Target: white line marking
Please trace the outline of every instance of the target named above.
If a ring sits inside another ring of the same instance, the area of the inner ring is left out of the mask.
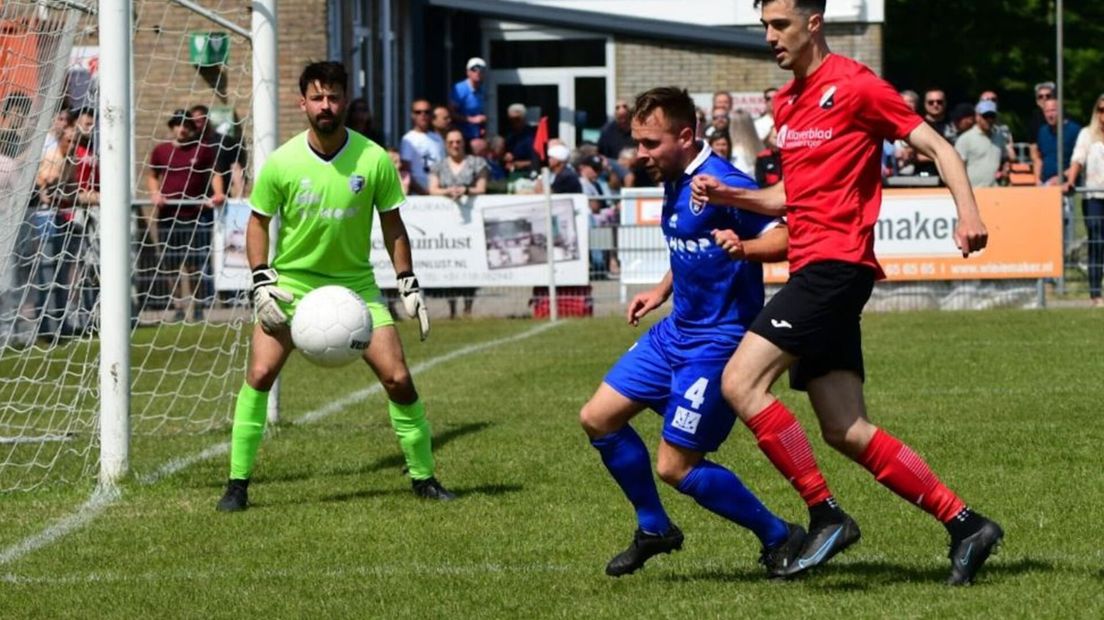
[[[211,458],[225,454],[229,451],[230,442],[223,442],[188,456],[175,458],[170,460],[151,472],[138,477],[138,482],[143,485],[151,485],[164,478],[175,474],[193,465]]]
[[[28,537],[0,552],[0,565],[9,564],[36,550],[48,545],[92,522],[108,507],[121,498],[121,490],[115,487],[97,487],[88,500],[73,513],[62,518],[39,533]],[[438,365],[476,352],[525,339],[539,334],[563,323],[543,323],[518,334],[467,346],[428,360],[411,367],[411,373],[416,374],[427,371]],[[143,485],[150,485],[200,462],[227,453],[230,446],[229,442],[221,442],[191,455],[170,460],[150,473],[138,477],[138,482]],[[381,390],[382,386],[377,383],[303,415],[292,423],[302,425],[312,423],[339,412]],[[22,583],[18,576],[8,574],[0,580],[15,583]]]
[[[47,434],[38,436],[0,437],[0,444],[38,444],[48,442],[66,442],[74,440],[74,434]]]
[[[62,518],[39,533],[26,538],[0,553],[0,565],[7,564],[22,557],[31,552],[48,545],[70,533],[83,527],[100,515],[105,509],[119,499],[121,494],[116,487],[97,487],[88,500],[74,513]]]
[[[222,569],[215,571],[157,571],[134,574],[111,572],[74,573],[65,575],[28,576],[9,573],[0,575],[0,583],[19,585],[70,585],[87,583],[144,584],[155,583],[195,581],[206,583],[236,578],[241,581],[258,579],[269,580],[293,578],[304,579],[328,579],[348,577],[377,577],[412,575],[476,575],[499,574],[589,573],[595,570],[590,566],[574,566],[555,564],[533,563],[511,564],[507,563],[433,564],[416,564],[354,565],[331,569],[314,569],[301,567],[256,569],[229,571]]]

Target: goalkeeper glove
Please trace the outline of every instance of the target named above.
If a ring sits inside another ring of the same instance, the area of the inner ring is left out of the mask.
[[[404,307],[409,317],[418,319],[421,340],[424,341],[428,335],[430,328],[429,319],[423,296],[416,277],[410,270],[397,275],[398,290]]]
[[[261,264],[252,270],[252,300],[257,318],[265,332],[271,334],[287,325],[288,317],[277,303],[277,300],[287,303],[292,302],[294,298],[292,294],[277,286],[278,276],[277,272],[265,264]]]

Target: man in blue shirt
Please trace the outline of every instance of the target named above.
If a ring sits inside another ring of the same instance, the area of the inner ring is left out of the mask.
[[[637,141],[639,158],[654,181],[664,183],[662,229],[668,246],[671,268],[658,286],[633,298],[628,307],[627,318],[632,325],[673,296],[672,313],[648,330],[617,362],[580,413],[581,423],[606,467],[636,510],[638,527],[631,545],[607,564],[606,573],[615,577],[634,572],[654,555],[680,549],[684,535],[668,517],[658,497],[647,447],[628,422],[647,407],[664,416],[656,470],[661,479],[714,513],[753,531],[763,544],[760,560],[771,576],[782,576],[804,542],[805,530],[774,515],[728,469],[704,458],[726,439],[736,418],[721,395],[721,372],[764,302],[762,262],[784,258],[788,234],[779,219],[725,207],[691,202],[690,184],[694,174],[717,174],[728,182],[754,189],[755,183],[695,138],[696,109],[686,90],[666,87],[649,90],[636,98],[631,135]]]
[[[1037,146],[1038,160],[1033,162],[1036,176],[1037,184],[1046,185],[1060,184],[1059,171],[1057,167],[1057,134],[1058,104],[1057,100],[1049,99],[1044,102],[1043,112],[1046,123],[1039,128],[1037,139]],[[1065,118],[1063,124],[1063,164],[1068,167],[1081,126],[1075,122]]]
[[[486,120],[485,109],[485,92],[483,88],[483,80],[486,67],[485,61],[478,57],[471,57],[466,64],[466,78],[456,83],[450,92],[449,103],[453,118],[467,141],[483,135],[485,131]]]

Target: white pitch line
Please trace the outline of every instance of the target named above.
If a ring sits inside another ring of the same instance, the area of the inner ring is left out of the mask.
[[[149,485],[174,474],[202,461],[228,453],[230,442],[223,442],[188,456],[175,458],[163,464],[153,471],[138,477],[138,482],[143,485]]]
[[[116,487],[97,487],[88,500],[75,512],[62,518],[39,533],[28,537],[0,552],[0,565],[4,565],[20,558],[31,552],[48,545],[70,533],[83,527],[95,519],[109,506],[119,499],[121,494]]]
[[[594,571],[593,567],[540,563],[455,563],[448,562],[441,564],[400,564],[354,565],[330,569],[314,569],[302,567],[251,569],[229,572],[223,569],[215,571],[158,571],[135,574],[112,572],[73,573],[68,575],[28,576],[9,573],[0,575],[0,582],[16,585],[71,585],[85,583],[135,584],[225,581],[231,579],[255,579],[268,580],[292,578],[303,579],[330,579],[350,577],[377,578],[408,575],[444,575],[533,574],[587,572]]]
[[[89,499],[75,512],[62,518],[42,531],[26,538],[0,552],[0,566],[9,564],[36,550],[49,545],[72,532],[82,528],[94,520],[108,507],[121,498],[121,491],[115,487],[97,487]],[[438,365],[476,352],[525,339],[539,334],[561,323],[543,323],[518,334],[467,346],[417,364],[410,369],[412,374],[418,374],[429,370]],[[226,453],[229,449],[229,442],[221,442],[191,455],[170,460],[153,471],[138,478],[138,482],[143,485],[150,485],[200,462]],[[292,423],[302,425],[312,423],[339,412],[381,390],[382,386],[377,383],[305,414]],[[4,580],[10,581],[15,577],[9,574]]]
[[[74,434],[47,434],[38,436],[0,437],[0,444],[38,444],[48,442],[66,442],[74,440]]]

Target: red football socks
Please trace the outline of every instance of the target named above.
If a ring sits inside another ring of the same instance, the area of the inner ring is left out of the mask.
[[[948,488],[942,483],[922,458],[906,445],[882,429],[878,429],[858,461],[873,474],[879,482],[906,500],[915,504],[945,524],[954,518],[966,505]]]
[[[760,448],[779,471],[788,479],[809,507],[828,499],[831,495],[825,480],[818,467],[808,438],[797,420],[781,401],[776,400],[748,421],[747,425],[756,437]]]

